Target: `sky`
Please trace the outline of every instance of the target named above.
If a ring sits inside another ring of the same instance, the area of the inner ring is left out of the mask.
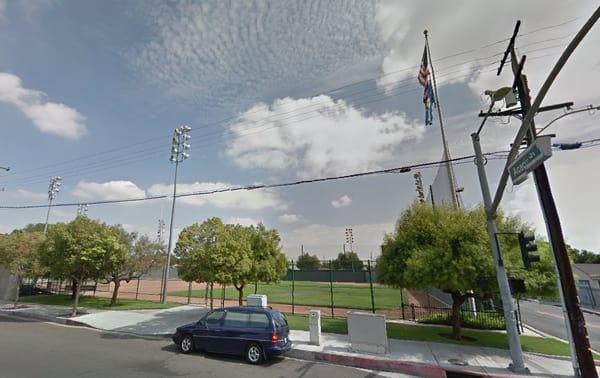
[[[63,185],[54,203],[83,203],[172,193],[174,166],[168,160],[174,128],[184,125],[191,127],[190,158],[179,165],[178,193],[248,185],[292,182],[403,166],[439,160],[442,154],[439,120],[425,127],[421,88],[416,79],[424,45],[423,31],[427,29],[451,157],[473,154],[470,135],[479,125],[478,113],[490,105],[483,91],[513,84],[509,65],[499,77],[494,74],[518,18],[522,25],[516,43],[518,55],[527,55],[525,70],[533,98],[562,51],[598,5],[596,1],[570,0],[550,2],[540,0],[492,2],[458,0],[453,2],[372,0],[238,1],[150,1],[0,0],[0,166],[11,168],[9,172],[0,171],[0,205],[45,205],[50,177],[63,176]],[[302,250],[330,259],[343,250],[345,228],[353,228],[354,250],[363,258],[376,257],[385,234],[393,231],[395,220],[417,197],[411,171],[268,189],[259,189],[177,198],[173,235],[186,226],[217,215],[227,223],[254,224],[261,222],[280,231],[282,249],[292,259]],[[600,253],[598,226],[600,179],[600,148],[556,152],[546,163],[552,189],[568,244]],[[573,101],[575,108],[600,104],[600,53],[600,25],[596,25],[573,54],[546,97],[544,105]],[[87,216],[155,237],[159,219],[170,220],[169,198],[138,203],[90,205]],[[546,231],[532,179],[517,186],[508,185],[501,206],[506,213],[518,215],[535,228],[539,238],[546,238]],[[558,120],[549,130],[555,143],[600,139],[599,113],[585,112]],[[481,136],[483,152],[507,150],[521,122],[514,117],[489,120]],[[468,161],[454,167],[464,206],[473,208],[483,201],[474,164]],[[45,220],[46,208],[0,210],[0,233]],[[50,222],[68,222],[77,215],[77,206],[51,208]],[[486,169],[494,192],[505,161],[489,159]],[[538,114],[536,122],[540,127],[565,112],[560,110]],[[431,184],[438,168],[421,169],[425,187]]]

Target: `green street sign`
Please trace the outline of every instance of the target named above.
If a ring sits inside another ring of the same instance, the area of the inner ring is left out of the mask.
[[[513,185],[517,185],[527,180],[528,174],[550,157],[552,156],[551,141],[551,136],[541,136],[536,139],[533,144],[515,158],[508,168]]]

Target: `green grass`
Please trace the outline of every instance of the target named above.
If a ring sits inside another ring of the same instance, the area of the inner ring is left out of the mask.
[[[84,296],[79,297],[79,307],[84,308],[107,310],[132,310],[155,309],[164,309],[178,306],[181,304],[171,303],[163,304],[156,302],[142,300],[124,299],[118,300],[116,305],[111,307],[109,298],[103,298]],[[49,305],[72,306],[73,302],[70,297],[70,295],[42,295],[38,296],[30,296],[21,298],[20,302],[35,303]]]
[[[464,328],[479,329],[483,329],[502,330],[506,328],[502,314],[492,314],[485,312],[480,312],[475,316],[471,313],[461,313],[461,323]],[[444,325],[452,326],[452,315],[449,313],[446,314],[442,313],[436,313],[420,319],[419,318],[418,323]]]
[[[462,334],[473,339],[473,341],[463,340],[454,340],[441,335],[451,333],[451,329],[447,327],[425,326],[401,324],[387,323],[387,334],[389,338],[416,341],[458,344],[470,346],[478,346],[508,349],[508,342],[505,334],[498,332],[462,330]],[[524,351],[557,356],[570,356],[568,344],[559,341],[551,338],[528,336],[520,336],[522,347]],[[347,324],[345,319],[339,318],[321,318],[321,330],[325,333],[332,333],[347,334]],[[293,315],[286,315],[291,329],[302,330],[308,331],[308,318],[305,316]],[[600,355],[594,354],[595,359],[600,360]]]
[[[340,308],[371,309],[371,296],[369,284],[353,285],[334,283],[333,288],[334,306]],[[327,307],[331,307],[331,295],[329,283],[307,282],[298,282],[294,283],[294,305],[301,305]],[[278,283],[266,284],[258,284],[257,294],[266,294],[270,303],[292,304],[292,281],[282,281]],[[380,285],[374,285],[375,309],[398,309],[400,305],[400,290]],[[233,288],[226,288],[225,299],[238,299],[238,292]],[[192,297],[204,298],[206,290],[192,290]],[[187,290],[170,292],[169,295],[187,297]],[[254,293],[254,284],[247,286],[244,291],[244,296]],[[220,299],[222,293],[221,288],[214,287],[214,297]]]

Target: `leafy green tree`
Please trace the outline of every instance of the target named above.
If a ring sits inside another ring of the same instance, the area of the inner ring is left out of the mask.
[[[421,288],[436,287],[448,293],[452,296],[452,314],[453,338],[460,338],[460,307],[468,297],[473,295],[481,297],[497,293],[494,267],[485,222],[485,216],[482,207],[471,210],[459,210],[449,207],[439,207],[433,208],[424,204],[415,203],[401,215],[396,225],[394,233],[385,237],[382,255],[378,260],[376,268],[382,282],[398,287]],[[524,279],[529,292],[538,295],[546,295],[552,292],[555,280],[550,255],[541,251],[542,261],[529,271],[523,269],[516,235],[499,235],[503,259],[512,276]],[[505,216],[499,212],[497,219],[499,232],[518,232],[528,227],[517,218]],[[482,292],[478,282],[483,278],[487,278],[491,288],[491,293]]]
[[[193,224],[183,229],[180,234],[174,250],[174,253],[179,262],[177,266],[178,274],[184,281],[191,282],[206,283],[208,289],[210,286],[210,308],[213,309],[213,290],[214,282],[218,282],[218,273],[220,261],[219,256],[217,256],[217,240],[224,240],[226,231],[225,226],[219,218],[209,218],[201,224]]]
[[[247,229],[250,234],[252,264],[250,277],[247,278],[249,282],[255,281],[255,291],[257,282],[269,283],[278,281],[284,276],[287,271],[287,257],[281,252],[280,245],[280,237],[277,231],[273,229],[267,229],[261,222],[256,226],[251,226]],[[243,298],[243,287],[241,291],[239,290],[239,299]]]
[[[75,281],[76,291],[72,311],[72,316],[76,316],[79,299],[80,289],[84,281],[90,279],[100,280],[104,278],[125,260],[127,252],[120,242],[118,231],[114,228],[88,218],[84,216],[80,216],[68,224],[57,224],[50,228],[46,238],[42,245],[40,260],[43,266],[47,267],[50,275],[54,277],[69,278]]]
[[[568,245],[567,244],[567,248],[572,258],[573,263],[581,263],[600,264],[600,254],[598,254],[588,250],[574,248]]]
[[[321,266],[321,263],[319,259],[316,255],[312,255],[305,253],[298,257],[298,259],[295,265],[300,270],[308,271],[312,271],[319,270]]]
[[[110,303],[111,307],[117,304],[118,292],[122,282],[124,281],[128,283],[132,280],[139,278],[164,261],[165,256],[165,247],[158,243],[153,242],[145,235],[140,236],[138,233],[133,232],[129,233],[120,227],[115,227],[118,234],[120,243],[127,253],[124,255],[124,259],[120,259],[112,268],[112,270],[108,273],[106,281],[115,283]]]
[[[359,271],[363,269],[364,265],[363,263],[355,252],[342,252],[338,254],[336,259],[332,261],[332,266],[334,270],[346,270]]]
[[[15,294],[14,307],[18,305],[20,287],[23,278],[27,277],[34,278],[44,274],[44,270],[39,263],[39,249],[44,239],[44,235],[40,232],[28,232],[20,230],[16,230],[11,233],[0,237],[0,264],[6,267],[9,272],[17,278],[16,292]]]

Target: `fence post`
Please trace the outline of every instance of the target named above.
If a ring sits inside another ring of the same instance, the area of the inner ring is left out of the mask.
[[[139,289],[140,283],[140,279],[138,276],[137,281],[136,290],[136,294],[135,299],[138,300]]]
[[[371,260],[368,260],[369,280],[370,286],[371,302],[372,308],[372,312],[375,313],[375,309],[374,292],[372,278],[372,273]]]
[[[331,316],[334,317],[334,305],[333,286],[333,277],[332,260],[329,260],[330,281],[330,288],[331,308]]]
[[[401,286],[400,290],[400,294],[401,304],[400,303],[401,308],[402,320],[405,320],[404,304],[403,297],[403,289]]]
[[[192,283],[192,281],[190,281],[188,285],[188,291],[187,300],[187,304],[190,304],[191,302]]]
[[[224,283],[222,284],[221,303],[221,307],[223,308],[225,307],[225,303],[226,287]]]
[[[416,321],[415,310],[415,305],[413,304],[410,305],[411,309],[412,319],[414,321]]]
[[[292,292],[291,294],[292,298],[292,315],[296,314],[295,313],[295,272],[294,261],[292,258],[291,263],[291,268],[292,288]]]

